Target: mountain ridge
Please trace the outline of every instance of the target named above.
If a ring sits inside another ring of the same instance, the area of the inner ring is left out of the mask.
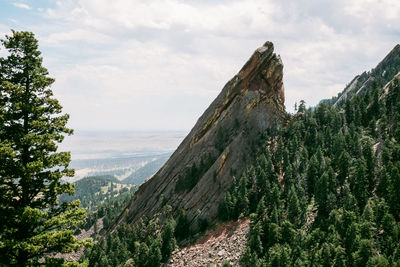
[[[372,88],[372,86],[383,86],[390,82],[399,72],[400,68],[400,44],[397,44],[377,65],[376,67],[367,72],[365,71],[361,74],[354,77],[351,81],[337,96],[330,99],[325,99],[320,101],[320,103],[326,102],[336,107],[340,107],[347,98],[349,96],[356,94],[362,94]]]

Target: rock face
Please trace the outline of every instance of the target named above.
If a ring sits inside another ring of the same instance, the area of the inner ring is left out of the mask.
[[[175,213],[179,209],[184,209],[192,227],[196,228],[200,218],[210,223],[216,219],[218,204],[231,184],[233,176],[240,176],[242,171],[254,159],[252,148],[257,142],[264,131],[275,122],[282,122],[285,115],[284,108],[284,90],[282,78],[283,65],[281,59],[273,52],[274,48],[272,42],[266,42],[263,46],[257,49],[238,74],[233,77],[224,87],[218,96],[199,119],[193,128],[163,167],[151,178],[141,185],[124,211],[115,222],[112,231],[122,222],[134,223],[143,216],[151,217],[160,211],[164,205],[170,205]]]

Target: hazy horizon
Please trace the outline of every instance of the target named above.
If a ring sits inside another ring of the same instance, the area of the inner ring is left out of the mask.
[[[79,131],[71,136],[66,136],[64,140],[59,146],[59,151],[71,151],[72,160],[98,159],[111,158],[120,158],[143,154],[148,155],[154,153],[159,154],[174,151],[186,135],[187,133],[183,131],[116,131],[112,132],[106,131]]]
[[[140,168],[155,160],[161,159],[166,161],[178,146],[186,135],[186,132],[178,131],[146,131],[122,131],[106,132],[96,131],[78,131],[75,135],[67,136],[59,146],[59,151],[71,151],[71,162],[70,167],[75,169],[75,177],[66,179],[69,181],[75,181],[87,176],[100,175],[112,175],[118,179],[122,180],[130,175]]]

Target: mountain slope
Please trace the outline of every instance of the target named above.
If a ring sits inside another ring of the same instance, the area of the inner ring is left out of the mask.
[[[122,222],[136,223],[142,216],[151,217],[162,209],[165,204],[171,206],[176,214],[178,209],[183,209],[186,213],[191,226],[196,228],[199,220],[210,222],[214,221],[216,217],[218,204],[222,198],[224,192],[230,187],[233,175],[240,175],[245,166],[253,161],[253,151],[262,133],[276,122],[282,122],[285,115],[284,108],[284,92],[282,78],[283,65],[279,56],[273,53],[273,43],[267,42],[262,47],[258,48],[237,75],[228,82],[210,106],[199,119],[191,131],[163,167],[150,179],[140,187],[116,223],[115,228]]]
[[[373,87],[381,87],[391,81],[395,75],[397,75],[400,71],[400,44],[397,44],[383,60],[373,69],[371,71],[362,73],[361,75],[357,75],[344,89],[338,96],[333,98],[329,100],[324,100],[320,102],[327,102],[335,106],[340,107],[345,101],[349,96],[353,96],[355,94],[361,94],[367,91]]]
[[[123,178],[122,183],[127,184],[133,184],[138,185],[142,184],[145,180],[155,174],[165,163],[170,156],[169,152],[168,154],[163,154],[159,156],[160,157],[156,159],[147,163],[147,164],[135,171],[130,175],[124,179]]]

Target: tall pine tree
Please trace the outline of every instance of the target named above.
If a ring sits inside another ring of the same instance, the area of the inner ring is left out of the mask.
[[[54,80],[48,76],[48,71],[42,65],[38,43],[33,33],[12,31],[12,35],[1,41],[3,47],[9,52],[5,58],[0,58],[0,219],[0,265],[15,265],[19,266],[36,265],[40,259],[46,259],[46,263],[55,262],[60,263],[63,259],[55,259],[47,256],[57,252],[70,252],[88,244],[89,240],[77,240],[73,235],[74,227],[82,223],[85,213],[77,201],[58,205],[58,196],[63,193],[73,193],[73,188],[71,184],[61,182],[61,176],[73,176],[75,170],[67,168],[70,162],[70,153],[64,152],[57,152],[57,143],[61,143],[65,135],[72,134],[72,130],[66,127],[69,116],[61,113],[63,108],[54,97],[50,87]]]

